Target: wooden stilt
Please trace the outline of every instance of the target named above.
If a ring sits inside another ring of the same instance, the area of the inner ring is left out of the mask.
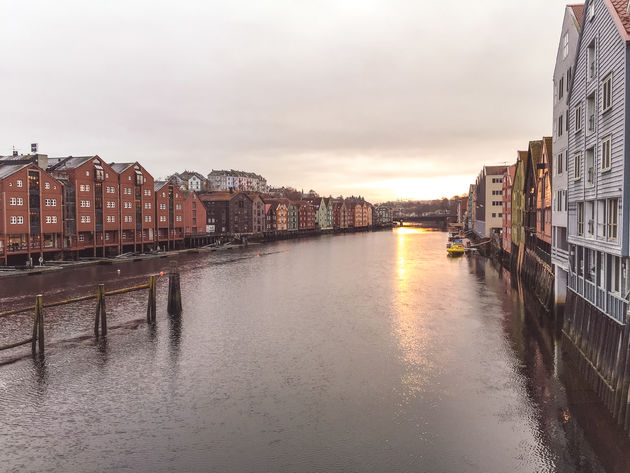
[[[168,315],[175,315],[179,316],[182,312],[181,296],[180,281],[180,276],[177,267],[176,263],[172,263],[170,268],[169,277],[168,308],[167,306]]]
[[[99,284],[99,292],[101,300],[100,309],[101,307],[101,316],[100,314],[101,322],[101,335],[106,337],[107,333],[107,321],[106,306],[106,302],[105,289],[104,284]]]
[[[44,324],[44,314],[43,307],[42,296],[41,294],[37,296],[38,323],[38,347],[40,355],[44,353],[45,349]]]
[[[37,296],[35,302],[34,321],[32,335],[32,353],[35,354],[38,334],[39,316],[40,310],[38,300],[39,296]]]
[[[97,290],[96,299],[97,299],[96,312],[95,318],[94,333],[95,337],[99,336],[100,317],[101,309],[101,298],[100,285]]]

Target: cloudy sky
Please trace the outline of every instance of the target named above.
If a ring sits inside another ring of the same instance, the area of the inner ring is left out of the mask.
[[[3,112],[0,117],[0,154],[10,154],[13,146],[26,153],[31,142],[40,142],[40,151],[53,156],[97,154],[109,161],[141,161],[157,177],[179,170],[194,169],[206,174],[212,169],[233,168],[263,173],[271,185],[288,185],[327,194],[362,194],[374,201],[399,198],[436,198],[464,193],[482,165],[515,161],[517,149],[552,131],[552,77],[565,3],[557,0],[451,0],[230,0],[142,1],[0,0],[3,23],[0,33],[0,94]]]

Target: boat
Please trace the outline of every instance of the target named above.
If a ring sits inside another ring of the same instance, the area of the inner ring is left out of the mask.
[[[447,245],[447,255],[453,257],[461,256],[466,252],[465,248],[461,239],[457,239],[452,242],[453,243],[449,242]]]

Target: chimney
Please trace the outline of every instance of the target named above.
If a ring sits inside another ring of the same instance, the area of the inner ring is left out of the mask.
[[[14,149],[13,152],[13,156],[16,157],[18,156],[18,151]]]

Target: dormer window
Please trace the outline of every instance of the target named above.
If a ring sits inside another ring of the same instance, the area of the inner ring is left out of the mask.
[[[136,185],[141,186],[144,184],[144,178],[142,173],[138,170],[135,171],[136,179]]]

